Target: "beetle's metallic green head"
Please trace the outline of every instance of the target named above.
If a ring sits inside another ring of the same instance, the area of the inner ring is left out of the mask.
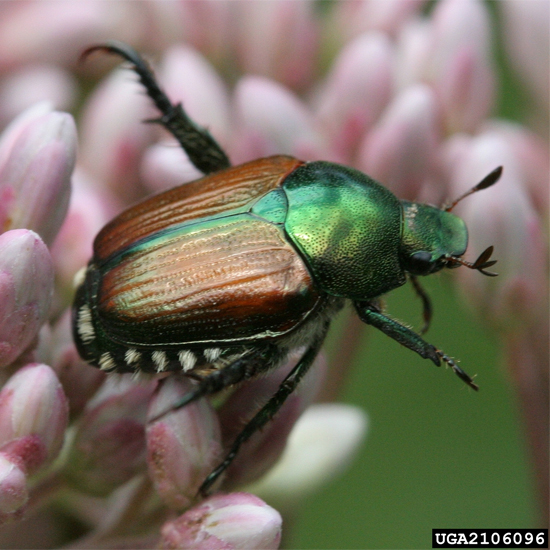
[[[445,267],[453,268],[463,264],[460,259],[466,250],[468,242],[468,230],[463,220],[450,212],[429,205],[401,200],[403,206],[404,218],[401,251],[401,264],[404,270],[414,275],[427,275],[438,271]]]

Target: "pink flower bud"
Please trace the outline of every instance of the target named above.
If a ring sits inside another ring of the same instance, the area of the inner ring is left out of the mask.
[[[57,294],[63,302],[55,304],[57,310],[69,304],[74,296],[74,278],[77,272],[86,265],[92,255],[93,241],[99,231],[116,213],[118,202],[113,195],[88,178],[81,170],[77,169],[73,178],[73,190],[67,215],[57,237],[52,245],[51,250],[56,272]]]
[[[76,434],[70,450],[67,462],[66,474],[71,483],[81,490],[97,496],[106,495],[130,479],[136,474],[146,469],[145,426],[147,406],[154,387],[155,381],[141,384],[136,383],[129,374],[118,377],[108,377],[98,394],[89,402],[76,428]]]
[[[22,466],[28,475],[49,464],[58,454],[64,441],[64,435],[68,420],[68,405],[62,388],[53,370],[45,364],[32,364],[21,369],[9,379],[0,392],[0,450]]]
[[[77,62],[78,53],[95,41],[99,42],[113,36],[123,41],[135,42],[137,30],[150,22],[145,23],[139,15],[145,10],[135,9],[133,3],[117,2],[112,5],[86,0],[76,2],[30,2],[18,3],[10,10],[6,10],[0,21],[0,69],[5,70],[21,64],[46,61],[73,65]]]
[[[73,118],[68,113],[50,112],[29,120],[23,117],[21,130],[10,128],[10,134],[16,138],[8,141],[9,155],[7,149],[0,153],[3,162],[0,166],[0,195],[4,200],[0,210],[0,221],[5,229],[28,228],[38,232],[47,244],[51,244],[61,225],[67,211],[70,194],[70,178],[74,166],[76,149],[76,130]]]
[[[430,19],[418,17],[406,22],[400,30],[396,40],[394,62],[394,76],[396,89],[401,90],[409,86],[423,82],[425,78],[426,67],[430,58],[433,54],[432,47],[432,28]]]
[[[369,33],[361,35],[346,46],[336,60],[328,76],[318,104],[318,117],[326,128],[326,134],[330,137],[333,148],[341,154],[343,159],[351,159],[359,140],[374,123],[389,100],[392,81],[392,48],[389,39],[381,33]]]
[[[168,95],[173,103],[181,102],[192,119],[202,126],[207,128],[221,142],[227,141],[230,127],[229,114],[229,102],[227,89],[224,82],[212,66],[200,53],[189,47],[173,46],[165,55],[162,68],[159,73],[159,77]],[[185,156],[180,147],[178,147],[180,154]]]
[[[225,62],[229,57],[234,55],[232,48],[232,31],[234,31],[233,14],[234,8],[231,0],[221,0],[214,2],[177,2],[177,17],[172,17],[172,21],[168,22],[167,26],[171,23],[177,27],[176,34],[179,37],[183,36],[186,42],[191,44],[205,54],[210,60],[215,60],[216,64]],[[170,6],[171,3],[153,3],[155,10],[162,6],[166,10],[166,5]]]
[[[282,520],[280,514],[257,497],[246,493],[232,493],[224,495],[220,494],[210,497],[175,520],[165,523],[161,530],[161,539],[158,547],[166,550],[184,548],[191,550],[222,550],[253,549],[258,550],[277,549],[280,544]]]
[[[0,136],[0,170],[4,166],[12,151],[14,144],[22,133],[36,120],[48,114],[52,111],[51,104],[47,101],[42,101],[30,107],[21,113],[10,122]]]
[[[174,187],[183,183],[192,181],[201,178],[204,174],[195,167],[183,152],[176,140],[165,141],[152,145],[145,151],[142,161],[140,174],[143,179],[145,185],[153,192],[160,192]]]
[[[310,0],[297,2],[257,2],[235,3],[234,8],[235,12],[237,49],[245,73],[268,76],[293,88],[302,87],[311,79],[318,42],[318,24],[314,14],[314,3]]]
[[[318,403],[309,407],[299,419],[291,433],[282,457],[266,475],[250,487],[253,492],[278,505],[287,508],[291,505],[295,505],[306,498],[345,470],[356,455],[365,437],[368,425],[368,419],[363,411],[357,407],[338,403]]]
[[[548,125],[549,101],[549,87],[548,68],[550,64],[550,50],[548,24],[550,13],[550,3],[546,0],[532,0],[527,2],[509,1],[496,4],[503,17],[502,34],[502,42],[507,52],[513,67],[521,79],[521,83],[526,85],[536,102],[537,111],[535,124],[541,119]],[[544,135],[548,135],[547,129],[542,128]]]
[[[436,164],[436,152],[439,139],[438,130],[438,108],[433,92],[427,85],[417,85],[406,89],[396,96],[379,121],[365,139],[359,153],[361,169],[390,188],[401,198],[416,199],[420,189],[433,171]]]
[[[358,0],[351,2],[338,2],[334,4],[328,32],[337,36],[339,41],[344,37],[353,37],[366,31],[377,30],[390,34],[394,34],[406,20],[410,18],[413,13],[420,10],[426,0]]]
[[[38,235],[32,231],[22,229],[9,231],[0,235],[0,312],[0,367],[5,367],[14,361],[32,342],[49,313],[53,288],[53,270],[52,261],[48,250]]]
[[[460,268],[458,276],[466,289],[466,294],[484,314],[491,316],[493,320],[515,325],[541,315],[547,318],[547,247],[541,222],[523,185],[524,173],[513,149],[500,132],[490,130],[470,140],[458,144],[460,151],[455,155],[452,179],[456,197],[461,194],[499,165],[504,165],[503,175],[495,187],[478,193],[466,199],[457,206],[457,212],[467,222],[471,239],[476,248],[468,250],[469,260],[473,261],[487,246],[493,245],[498,263],[495,269],[500,275],[495,278],[483,277],[474,270]],[[446,148],[453,150],[452,141]]]
[[[147,426],[147,441],[149,470],[157,490],[165,502],[174,509],[184,509],[192,503],[200,486],[207,476],[218,463],[221,458],[220,432],[216,413],[206,399],[201,399],[165,415]],[[164,380],[152,401],[149,413],[150,418],[170,409],[182,396],[193,388],[190,381],[173,376]]]
[[[23,512],[25,506],[28,500],[27,478],[24,472],[20,469],[18,465],[11,460],[10,457],[0,452],[0,523],[4,523],[6,520],[11,519],[15,514]]]
[[[550,188],[548,184],[550,177],[550,159],[548,145],[546,141],[524,126],[520,124],[504,120],[492,120],[483,126],[488,130],[495,130],[504,138],[514,152],[521,169],[523,182],[530,196],[532,205],[543,220],[547,216],[550,203]]]
[[[236,144],[232,144],[235,154],[230,155],[236,163],[273,154],[291,154],[303,159],[328,158],[323,139],[316,127],[311,113],[307,107],[291,92],[275,82],[262,77],[250,77],[241,78],[235,90],[235,100],[239,123],[239,133]]]
[[[253,481],[268,471],[279,458],[286,445],[288,436],[299,417],[315,398],[325,378],[327,366],[324,356],[319,356],[301,382],[298,389],[289,396],[279,411],[262,430],[257,431],[241,448],[239,453],[228,470],[224,487],[229,489]],[[284,366],[264,377],[258,378],[244,384],[236,389],[218,411],[221,425],[224,447],[228,450],[242,429],[275,393],[284,379],[296,364],[303,350],[300,351]]]
[[[432,19],[433,33],[431,49],[432,54],[427,69],[427,76],[434,84],[437,95],[443,107],[445,125],[450,132],[475,130],[488,115],[493,104],[494,86],[494,76],[490,58],[490,45],[491,39],[489,18],[485,7],[480,0],[444,0],[436,5]]]
[[[97,87],[85,106],[80,126],[81,144],[79,155],[83,167],[95,179],[127,200],[138,196],[138,191],[135,187],[138,179],[139,157],[152,138],[154,125],[143,124],[143,120],[157,116],[148,98],[141,92],[138,85],[124,69],[118,69]]]

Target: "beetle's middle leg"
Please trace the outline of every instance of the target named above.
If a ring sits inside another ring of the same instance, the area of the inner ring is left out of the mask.
[[[161,113],[161,117],[150,121],[158,123],[165,127],[178,141],[195,167],[205,174],[212,173],[230,166],[229,159],[220,146],[207,130],[190,119],[180,103],[173,105],[159,85],[152,70],[143,57],[131,47],[119,41],[112,40],[87,49],[81,56],[85,57],[95,51],[101,50],[121,56],[132,64],[132,68],[137,74],[147,93]]]

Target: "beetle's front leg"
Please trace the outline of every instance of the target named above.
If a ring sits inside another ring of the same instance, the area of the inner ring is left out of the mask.
[[[420,336],[412,330],[387,316],[383,314],[378,306],[375,302],[353,302],[360,319],[367,324],[371,325],[378,329],[402,345],[414,351],[424,358],[432,360],[438,367],[441,364],[440,355],[435,347],[427,342]]]
[[[413,331],[405,326],[381,313],[380,309],[376,302],[353,302],[359,316],[362,321],[377,328],[404,346],[416,352],[423,358],[430,359],[439,367],[442,359],[454,371],[457,376],[473,389],[477,391],[478,387],[467,373],[461,369],[455,361],[440,350],[428,343]]]

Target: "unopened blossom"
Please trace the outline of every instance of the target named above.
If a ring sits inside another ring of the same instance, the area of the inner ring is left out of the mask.
[[[14,519],[23,512],[25,506],[28,500],[27,478],[24,472],[13,458],[0,452],[0,523],[4,523],[10,519]]]
[[[51,463],[57,456],[63,443],[68,419],[68,405],[62,388],[56,375],[49,366],[41,364],[30,364],[17,371],[0,390],[0,452],[9,457],[20,466],[27,475],[31,475]]]
[[[162,384],[150,405],[149,418],[155,419],[147,425],[147,442],[149,470],[157,490],[167,505],[176,510],[183,510],[195,501],[199,486],[222,458],[220,440],[219,421],[208,401],[202,398],[178,410],[169,412],[157,419],[154,418],[169,410],[179,399],[193,388],[188,380],[168,377]]]
[[[92,41],[104,40],[116,34],[121,40],[131,41],[141,34],[147,22],[146,14],[137,9],[132,8],[132,2],[124,2],[109,4],[87,0],[76,2],[65,0],[57,2],[32,1],[23,3],[14,2],[8,4],[2,15],[0,22],[0,71],[18,64],[33,62],[59,62],[73,66],[76,62],[75,52],[80,52]]]
[[[166,51],[163,57],[163,61],[158,73],[164,89],[173,103],[181,102],[189,116],[200,125],[207,128],[219,141],[222,147],[229,141],[230,126],[231,128],[229,97],[227,86],[210,62],[197,51],[190,47],[176,46]]]
[[[386,0],[382,2],[375,0],[360,0],[352,2],[336,2],[331,18],[329,32],[332,39],[339,42],[352,38],[366,31],[381,31],[388,35],[392,36],[408,23],[413,16],[423,8],[427,0]]]
[[[368,420],[364,412],[359,408],[339,403],[317,403],[308,408],[295,425],[288,439],[287,445],[281,458],[268,474],[247,488],[268,501],[287,507],[301,502],[330,479],[340,474],[347,466],[357,452],[367,430]]]
[[[264,550],[278,549],[280,540],[282,520],[280,514],[257,497],[247,493],[232,493],[227,495],[221,494],[210,497],[178,518],[164,524],[161,530],[161,537],[158,547],[165,550],[185,548],[189,550],[241,550],[250,549]]]
[[[550,15],[550,3],[545,0],[530,0],[529,2],[507,1],[496,4],[503,19],[502,37],[503,43],[514,71],[521,77],[521,85],[527,89],[530,98],[535,99],[535,106],[529,102],[525,106],[533,122],[543,135],[547,135],[549,116],[549,89],[548,68],[550,64],[550,36],[548,30],[548,22]],[[526,34],[531,39],[525,40]]]
[[[379,181],[383,181],[399,196],[406,199],[418,198],[422,185],[427,183],[437,167],[437,147],[440,137],[438,132],[440,120],[439,106],[434,91],[427,86],[419,84],[405,89],[396,96],[361,144],[358,156],[358,162],[363,170]]]
[[[448,0],[435,5],[433,16],[433,27],[430,48],[431,57],[426,60],[424,74],[433,85],[443,109],[445,125],[448,131],[474,131],[489,114],[493,104],[494,84],[494,72],[491,61],[490,50],[489,14],[484,6],[476,0]]]
[[[49,315],[53,289],[53,266],[51,257],[45,245],[38,235],[32,231],[24,229],[17,229],[0,234],[0,312],[0,367],[6,367],[21,355],[34,340],[41,326]]]
[[[235,90],[235,107],[238,118],[237,137],[237,145],[231,147],[237,151],[233,156],[236,162],[277,154],[291,154],[303,159],[327,158],[328,150],[310,109],[288,89],[264,77],[249,76],[241,79]]]
[[[35,230],[48,245],[52,243],[66,215],[70,194],[70,180],[75,161],[76,147],[76,130],[73,119],[70,114],[52,111],[46,106],[41,105],[29,109],[13,122],[5,132],[0,143],[0,196],[2,200],[0,206],[0,230],[26,228]]]
[[[539,219],[544,221],[547,216],[550,203],[550,188],[547,184],[547,176],[550,172],[550,159],[548,153],[548,145],[543,138],[527,127],[519,123],[501,119],[495,119],[484,125],[484,131],[495,131],[513,152],[514,158],[521,172],[521,183],[525,191],[529,195],[530,203],[537,213]]]
[[[473,270],[461,269],[458,274],[467,289],[465,293],[487,314],[494,320],[506,324],[522,324],[527,317],[538,317],[547,313],[545,294],[547,275],[547,250],[542,224],[532,204],[524,182],[524,171],[521,163],[505,136],[496,129],[486,131],[473,138],[459,138],[448,144],[448,153],[452,160],[452,178],[454,194],[458,196],[469,188],[472,182],[478,181],[505,160],[503,174],[498,184],[498,189],[491,201],[485,200],[481,193],[467,199],[456,208],[467,221],[469,229],[480,250],[471,252],[480,254],[485,246],[493,245],[499,251],[498,276],[493,282],[487,277],[480,277]]]
[[[238,2],[234,3],[235,30],[237,58],[241,63],[243,72],[266,76],[283,83],[292,88],[302,88],[310,82],[315,67],[314,58],[317,52],[317,45],[319,30],[315,15],[315,3],[311,0],[297,2],[274,2],[245,4]],[[285,39],[281,41],[283,34]]]
[[[66,307],[72,301],[74,290],[74,278],[78,271],[86,265],[93,252],[93,241],[100,230],[121,208],[120,203],[111,191],[103,188],[84,171],[77,169],[72,177],[72,189],[68,212],[63,224],[51,248],[52,257],[54,261],[57,289],[57,301],[54,305],[56,312],[61,308]]]
[[[341,155],[341,162],[350,162],[354,157],[358,143],[362,137],[373,125],[390,99],[393,85],[392,65],[393,47],[388,37],[382,33],[366,33],[357,37],[343,48],[333,65],[317,100],[316,115],[323,124],[323,130],[329,138],[331,147]]]
[[[112,192],[135,199],[135,188],[139,166],[138,159],[152,139],[153,126],[142,121],[155,115],[147,97],[139,93],[140,89],[138,83],[119,70],[107,79],[96,89],[84,108],[79,129],[82,146],[81,163],[86,172]],[[95,56],[86,59],[86,64],[91,63]]]
[[[87,493],[94,495],[106,495],[146,468],[145,426],[148,402],[154,388],[154,381],[138,384],[133,383],[130,374],[125,376],[108,378],[99,391],[89,403],[75,427],[76,433],[72,441],[67,460],[66,476],[72,485]]]

